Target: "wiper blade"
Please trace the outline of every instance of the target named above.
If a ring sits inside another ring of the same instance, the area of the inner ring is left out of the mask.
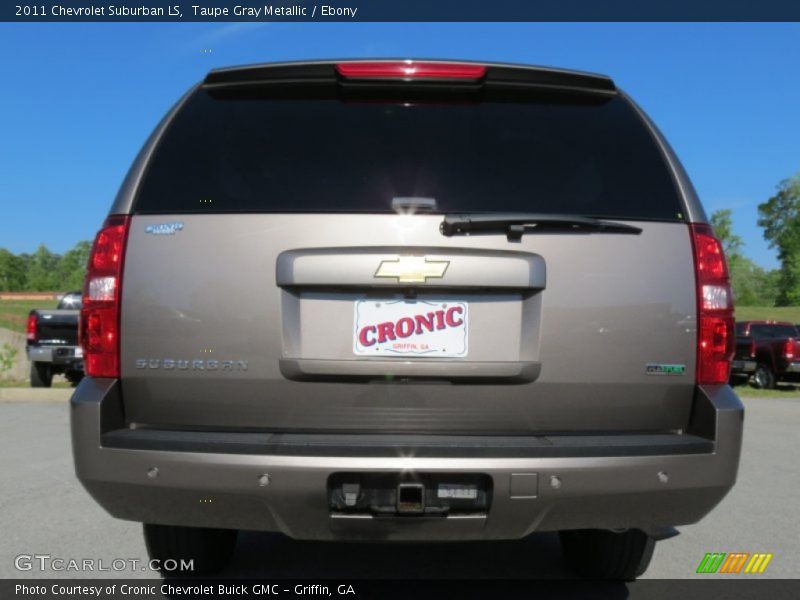
[[[496,214],[447,215],[440,225],[440,232],[447,237],[477,233],[490,233],[505,232],[510,241],[519,241],[524,233],[607,233],[640,234],[643,229],[627,224],[582,216],[550,214],[518,213],[500,213]]]

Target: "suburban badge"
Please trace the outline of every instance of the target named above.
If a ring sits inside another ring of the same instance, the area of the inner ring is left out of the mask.
[[[144,369],[174,371],[245,371],[248,369],[248,362],[244,360],[206,360],[143,358],[138,358],[135,362],[136,369]]]

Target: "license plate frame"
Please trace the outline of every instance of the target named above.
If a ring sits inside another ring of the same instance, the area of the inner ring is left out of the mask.
[[[463,358],[468,355],[469,321],[469,304],[464,301],[429,299],[422,300],[386,299],[363,299],[354,301],[353,353],[360,357],[437,358]]]

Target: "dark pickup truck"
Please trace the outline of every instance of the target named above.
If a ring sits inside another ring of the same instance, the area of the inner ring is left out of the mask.
[[[27,324],[27,356],[31,362],[30,381],[32,387],[51,387],[53,375],[63,373],[71,383],[76,384],[82,379],[84,372],[83,352],[78,342],[78,325],[82,299],[81,292],[69,292],[60,299],[56,310],[34,309],[29,314]]]
[[[776,383],[780,381],[800,382],[800,329],[789,322],[763,321],[745,321],[736,323],[736,353],[732,364],[731,377],[737,379],[752,377],[753,382],[757,388],[774,388]]]

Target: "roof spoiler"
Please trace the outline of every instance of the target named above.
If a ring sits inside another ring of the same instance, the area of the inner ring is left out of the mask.
[[[610,96],[616,95],[618,89],[608,76],[575,71],[521,65],[451,61],[415,60],[382,60],[353,60],[314,62],[272,63],[211,70],[201,85],[207,89],[230,89],[254,87],[291,86],[325,86],[397,88],[399,86],[465,88],[477,90],[484,88],[525,91],[536,90]]]

